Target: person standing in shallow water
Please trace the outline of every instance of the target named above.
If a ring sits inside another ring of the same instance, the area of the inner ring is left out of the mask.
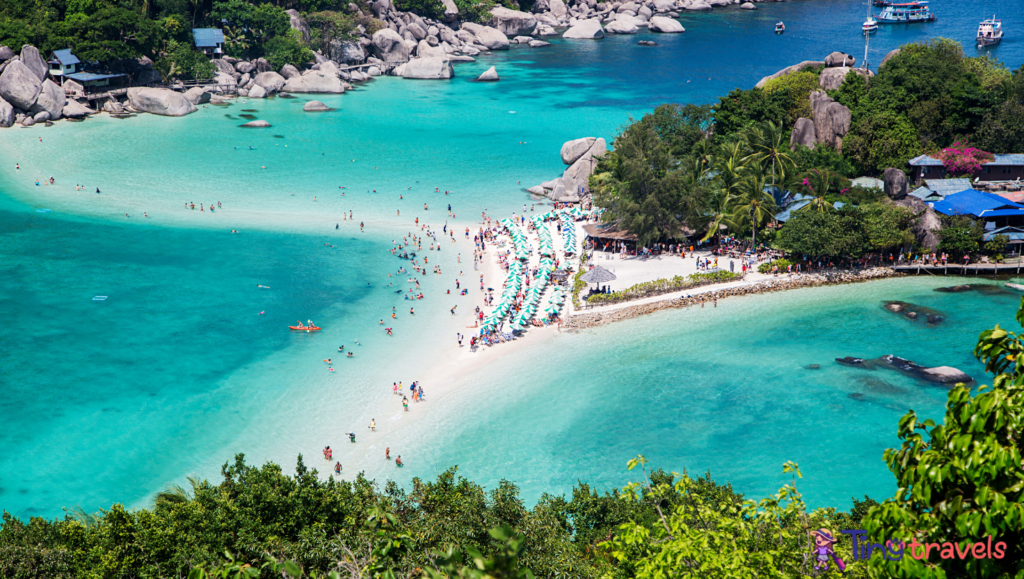
[[[371,419],[371,422],[369,427],[373,433],[374,431],[375,433],[376,424],[375,419]]]

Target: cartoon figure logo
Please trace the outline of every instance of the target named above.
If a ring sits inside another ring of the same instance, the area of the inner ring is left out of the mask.
[[[836,540],[829,529],[820,529],[814,532],[814,536],[815,546],[814,551],[816,558],[816,562],[815,569],[827,571],[829,568],[829,560],[831,559],[841,571],[845,571],[845,563],[835,553],[833,547]]]

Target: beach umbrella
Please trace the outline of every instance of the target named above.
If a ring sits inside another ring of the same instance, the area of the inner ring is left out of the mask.
[[[597,284],[609,282],[617,279],[613,273],[600,266],[595,266],[594,268],[581,276],[580,279],[587,283],[593,283]]]

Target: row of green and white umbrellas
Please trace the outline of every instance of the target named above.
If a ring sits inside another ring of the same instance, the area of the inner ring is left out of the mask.
[[[554,268],[554,262],[549,258],[543,258],[540,262],[538,272],[530,289],[526,291],[525,298],[518,316],[513,322],[514,325],[523,326],[527,325],[534,316],[536,312],[541,297],[550,278],[551,273]]]
[[[558,213],[562,226],[562,233],[564,241],[564,250],[566,254],[575,254],[577,245],[575,232],[575,222],[574,215],[571,210],[566,210]],[[574,206],[572,210],[578,210]]]
[[[505,218],[500,222],[505,228],[509,234],[515,247],[516,259],[521,260],[527,260],[529,256],[529,249],[527,239],[520,228],[512,220]]]
[[[566,298],[566,291],[564,287],[560,286],[555,286],[552,291],[552,294],[548,301],[548,305],[544,311],[549,314],[558,314],[563,306]]]
[[[515,261],[510,266],[504,289],[494,310],[484,320],[482,326],[482,331],[492,330],[498,327],[501,321],[509,312],[519,292],[523,279],[523,273],[524,267],[521,262]]]
[[[538,233],[539,243],[539,253],[543,256],[552,257],[555,255],[553,247],[553,243],[550,230],[545,223],[544,215],[533,217],[532,221]]]

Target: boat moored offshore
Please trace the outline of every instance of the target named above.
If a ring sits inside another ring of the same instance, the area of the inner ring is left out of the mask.
[[[878,23],[872,15],[868,15],[867,19],[862,25],[862,31],[865,33],[870,33],[878,31]]]
[[[778,22],[775,27],[775,33],[778,34],[783,33],[785,30],[785,24],[782,22]]]
[[[1003,37],[1003,32],[1001,28],[1001,21],[996,19],[994,15],[992,18],[982,21],[979,26],[976,37],[976,42],[979,47],[990,46],[1000,43]]]
[[[928,2],[924,0],[912,2],[886,5],[880,14],[875,17],[878,23],[899,23],[922,22],[934,21],[936,18],[935,14],[931,12]]]

